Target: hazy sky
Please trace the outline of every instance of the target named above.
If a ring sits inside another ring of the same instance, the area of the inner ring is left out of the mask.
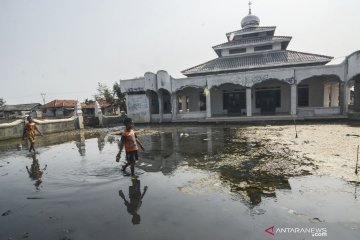
[[[42,103],[41,92],[46,93],[46,102],[56,99],[75,99],[82,100],[94,96],[98,81],[110,86],[117,80],[142,76],[147,71],[167,70],[174,78],[183,77],[180,71],[215,58],[216,54],[211,47],[226,41],[225,33],[240,29],[241,19],[248,14],[248,0],[0,0],[0,98],[4,98],[8,104],[36,102]],[[293,37],[288,49],[332,56],[336,58],[347,55],[360,49],[360,0],[253,0],[252,12],[260,18],[262,26],[277,26],[275,35]]]

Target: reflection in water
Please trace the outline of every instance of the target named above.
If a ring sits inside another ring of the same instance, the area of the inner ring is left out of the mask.
[[[97,137],[101,136],[101,133],[93,131],[88,132],[86,131],[78,131],[74,132],[67,132],[55,133],[47,135],[37,138],[37,147],[51,146],[60,144],[68,142],[75,141],[76,145],[82,148],[82,150],[79,150],[79,153],[84,154],[85,152],[83,151],[85,147],[85,140],[88,139]],[[19,139],[8,140],[0,141],[0,152],[4,152],[12,150],[22,150],[26,143],[26,140],[19,143]],[[110,143],[115,139],[107,138]]]
[[[78,134],[78,139],[75,143],[78,149],[78,151],[81,156],[85,156],[86,151],[85,144],[85,136],[84,132],[80,132],[79,136]]]
[[[240,134],[235,129],[210,127],[203,128],[193,127],[194,128],[173,129],[169,132],[163,132],[147,136],[141,136],[143,142],[151,144],[151,146],[145,146],[148,151],[144,153],[139,153],[142,155],[138,165],[139,167],[148,172],[156,172],[160,171],[165,175],[171,175],[177,168],[181,164],[185,164],[195,168],[219,173],[220,180],[230,186],[232,192],[237,193],[242,201],[250,207],[259,206],[262,197],[276,197],[276,189],[291,189],[290,185],[286,177],[281,174],[275,175],[265,171],[261,171],[257,169],[263,163],[264,159],[270,159],[277,156],[267,156],[262,143],[254,141]]]
[[[277,171],[266,171],[260,167],[267,163],[272,164],[273,160],[277,158],[281,160],[287,156],[277,156],[269,155],[264,143],[249,139],[242,132],[243,129],[239,128],[208,126],[197,127],[163,128],[153,134],[139,134],[139,138],[144,144],[146,152],[139,152],[139,156],[140,160],[136,163],[136,167],[148,172],[160,172],[166,175],[172,175],[180,165],[187,165],[194,168],[219,173],[219,177],[221,181],[229,186],[234,193],[237,193],[244,202],[251,206],[255,206],[260,203],[262,197],[276,197],[276,189],[291,189],[287,179],[281,171],[282,168],[274,165],[273,169]],[[117,136],[100,133],[79,131],[81,132],[66,134],[59,134],[49,135],[39,138],[38,146],[47,146],[69,141],[74,141],[80,155],[85,156],[86,152],[85,139],[97,137],[97,144],[99,151],[103,151],[106,144],[116,142]],[[0,151],[9,147],[16,149],[18,142],[17,140],[6,145],[0,145]]]
[[[98,148],[100,152],[104,149],[105,144],[105,140],[106,134],[100,134],[97,139],[98,144]]]
[[[129,214],[132,215],[132,222],[135,226],[135,224],[140,224],[140,220],[141,220],[140,216],[138,212],[142,204],[142,200],[148,188],[149,187],[145,186],[143,192],[142,194],[141,191],[140,180],[136,179],[132,179],[132,186],[129,186],[129,202],[126,198],[122,190],[119,190],[119,195],[123,200]]]
[[[34,181],[35,181],[34,185],[38,191],[39,190],[41,189],[39,188],[42,182],[42,179],[43,171],[45,171],[47,167],[47,165],[45,165],[44,169],[40,170],[40,165],[38,159],[36,158],[36,154],[32,154],[32,157],[33,161],[30,168],[30,170],[28,166],[26,166],[26,168],[30,178]]]

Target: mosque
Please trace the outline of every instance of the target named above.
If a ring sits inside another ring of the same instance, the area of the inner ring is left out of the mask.
[[[276,26],[261,26],[259,18],[252,14],[251,6],[249,2],[249,13],[241,21],[241,29],[226,34],[226,42],[212,47],[218,57],[214,59],[182,71],[186,78],[174,78],[162,69],[156,73],[146,72],[142,78],[121,80],[120,84],[122,92],[126,93],[127,114],[137,122],[177,122],[192,121],[199,122],[240,121],[308,119],[320,118],[324,119],[343,118],[360,115],[360,51],[355,52],[344,59],[343,63],[332,65],[327,64],[334,58],[329,56],[295,51],[287,49],[292,37],[275,35]]]

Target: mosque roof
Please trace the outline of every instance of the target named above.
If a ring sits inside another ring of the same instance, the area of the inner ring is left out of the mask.
[[[307,53],[287,50],[278,50],[280,51],[261,52],[263,53],[255,54],[243,55],[227,57],[223,57],[217,58],[191,68],[181,71],[186,76],[203,75],[221,73],[226,72],[241,71],[245,71],[270,68],[287,67],[307,65],[322,65],[329,62],[334,58],[327,56]]]
[[[245,28],[235,31],[227,33],[226,34],[227,37],[229,38],[231,34],[233,34],[237,35],[246,34],[252,32],[260,32],[275,31],[276,27],[277,26],[263,26],[261,27],[253,27]]]
[[[276,26],[260,26],[260,18],[252,14],[251,7],[252,4],[249,0],[249,14],[242,19],[241,24],[242,29],[227,33],[226,34],[228,42],[226,42],[212,47],[219,57],[217,58],[182,71],[183,75],[190,76],[216,74],[230,72],[235,72],[256,70],[273,68],[303,66],[323,65],[331,61],[334,58],[327,56],[287,50],[288,45],[292,38],[288,36],[274,36]]]
[[[213,45],[213,49],[220,49],[229,47],[234,46],[247,44],[258,43],[274,41],[289,41],[293,38],[289,36],[270,36],[268,37],[262,37],[246,39],[236,40],[231,41],[227,42],[214,46]]]

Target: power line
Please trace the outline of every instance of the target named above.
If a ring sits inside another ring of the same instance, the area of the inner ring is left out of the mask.
[[[44,106],[45,104],[45,99],[46,93],[40,93],[42,97],[43,101]]]

